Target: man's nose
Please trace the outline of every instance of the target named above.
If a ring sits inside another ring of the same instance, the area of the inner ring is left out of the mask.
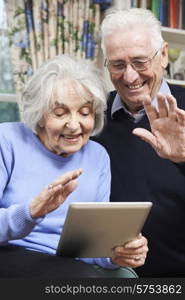
[[[132,83],[133,82],[137,79],[139,75],[137,71],[133,68],[131,64],[127,64],[124,71],[123,76],[124,81],[128,83]]]

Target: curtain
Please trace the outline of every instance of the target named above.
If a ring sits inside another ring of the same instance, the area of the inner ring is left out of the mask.
[[[25,82],[44,61],[57,55],[64,54],[74,55],[80,58],[89,59],[97,64],[99,38],[99,30],[101,18],[101,11],[105,9],[111,4],[111,0],[104,1],[98,0],[25,0],[5,0],[6,9],[9,33],[11,57],[16,93],[20,93]]]

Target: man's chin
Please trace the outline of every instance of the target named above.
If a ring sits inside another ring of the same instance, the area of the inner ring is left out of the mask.
[[[139,98],[134,98],[136,99],[130,98],[132,99],[127,100],[127,103],[125,103],[128,110],[131,110],[136,112],[143,108],[143,104],[144,96],[140,96]]]

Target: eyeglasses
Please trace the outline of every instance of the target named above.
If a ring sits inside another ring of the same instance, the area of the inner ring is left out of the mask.
[[[127,66],[127,65],[131,65],[134,70],[138,72],[144,71],[150,68],[151,67],[151,63],[152,61],[155,57],[159,51],[161,49],[158,49],[152,57],[146,60],[138,59],[139,60],[134,60],[128,63],[122,62],[114,62],[116,63],[109,62],[106,58],[104,65],[108,69],[110,73],[118,75],[120,75],[124,73]]]

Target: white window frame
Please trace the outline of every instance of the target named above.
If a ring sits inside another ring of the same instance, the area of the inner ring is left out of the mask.
[[[17,103],[19,99],[18,95],[14,94],[12,94],[0,93],[0,102],[6,102]]]

